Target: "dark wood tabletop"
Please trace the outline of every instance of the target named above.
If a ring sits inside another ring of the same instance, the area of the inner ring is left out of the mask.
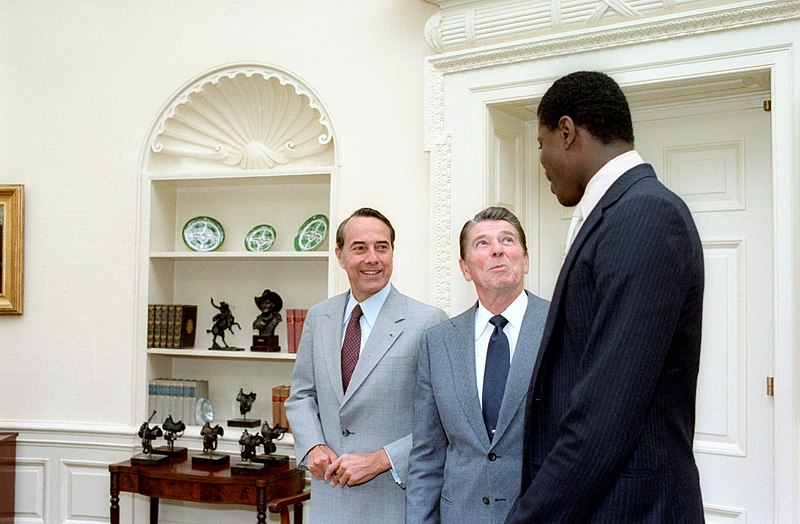
[[[119,524],[119,495],[121,491],[136,493],[151,497],[150,512],[150,524],[158,523],[158,499],[165,499],[211,503],[238,504],[256,506],[258,523],[266,523],[266,509],[279,514],[288,523],[288,505],[295,505],[295,524],[302,521],[302,501],[308,499],[308,492],[304,492],[305,482],[305,473],[286,463],[270,467],[261,475],[233,475],[230,466],[203,466],[194,464],[189,459],[174,459],[160,466],[132,466],[130,460],[108,466],[111,476],[111,524]],[[234,463],[238,462],[238,457],[231,457]]]

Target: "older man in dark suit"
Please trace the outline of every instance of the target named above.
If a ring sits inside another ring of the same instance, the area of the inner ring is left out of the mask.
[[[695,401],[700,351],[704,275],[702,246],[691,215],[683,201],[663,186],[633,148],[633,131],[628,103],[618,85],[603,73],[578,72],[557,80],[546,93],[538,107],[540,158],[554,194],[563,206],[576,206],[567,246],[566,257],[556,285],[528,395],[521,494],[508,518],[507,523],[695,523],[704,521],[698,473],[692,450],[695,421]]]

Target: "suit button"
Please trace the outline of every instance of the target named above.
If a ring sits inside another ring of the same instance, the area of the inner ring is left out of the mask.
[[[490,499],[487,497],[483,497],[483,499],[482,500],[485,505],[489,505],[490,503]]]
[[[348,430],[346,429],[342,431],[342,435],[346,437],[350,435],[352,433]]]
[[[493,452],[488,454],[488,459],[491,461],[495,461],[497,457],[495,453],[494,454]]]

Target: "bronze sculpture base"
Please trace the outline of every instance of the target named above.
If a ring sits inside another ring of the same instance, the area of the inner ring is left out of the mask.
[[[282,349],[279,343],[279,337],[276,335],[255,335],[252,337],[253,345],[250,347],[251,351],[264,352],[278,352]]]
[[[184,447],[174,448],[171,449],[167,446],[162,446],[154,449],[154,453],[165,455],[171,458],[180,459],[182,460],[186,458],[188,454],[188,450]]]
[[[192,455],[192,464],[210,466],[222,466],[230,464],[230,456],[231,455],[213,452],[205,452],[198,455]]]
[[[241,462],[231,467],[231,473],[234,475],[242,475],[255,476],[260,475],[266,472],[267,468],[262,464],[255,464],[248,462]]]
[[[278,466],[285,463],[288,463],[290,457],[283,455],[258,455],[252,459],[254,460],[252,461],[263,464],[268,467],[273,467]]]
[[[227,421],[227,427],[233,427],[250,428],[257,427],[261,425],[261,419],[249,419],[240,418],[236,419],[231,419]]]
[[[169,457],[165,455],[151,453],[147,454],[145,453],[141,453],[136,455],[131,458],[131,465],[138,466],[159,466],[165,464],[169,462]]]

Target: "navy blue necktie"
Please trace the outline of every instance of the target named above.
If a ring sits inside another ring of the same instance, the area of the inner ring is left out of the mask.
[[[494,330],[489,341],[484,376],[482,401],[483,407],[483,416],[490,442],[492,440],[496,427],[510,365],[510,358],[509,341],[502,329],[509,321],[500,315],[496,315],[488,321],[495,326]]]

